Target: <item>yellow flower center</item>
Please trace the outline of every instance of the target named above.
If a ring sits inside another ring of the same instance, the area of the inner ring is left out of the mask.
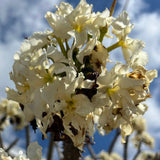
[[[21,85],[19,85],[19,89],[23,92],[28,92],[26,91],[30,89],[30,88],[29,84],[26,82]]]
[[[66,101],[67,105],[67,109],[71,111],[76,109],[75,105],[73,100],[68,100]]]
[[[79,32],[81,32],[83,27],[83,26],[76,24],[75,23],[74,29]]]
[[[127,48],[127,47],[124,41],[122,40],[119,41],[119,46],[126,48]]]
[[[109,87],[107,90],[107,94],[110,96],[119,90],[120,90],[120,87],[118,86],[115,87],[110,89]]]
[[[45,81],[43,82],[47,84],[48,82],[51,83],[52,83],[54,79],[54,75],[53,77],[50,73],[49,73],[45,74],[45,75],[43,79]]]

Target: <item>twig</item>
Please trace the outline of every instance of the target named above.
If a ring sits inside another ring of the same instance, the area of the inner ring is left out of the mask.
[[[28,124],[25,128],[26,134],[26,152],[27,150],[27,149],[30,143],[30,129]]]
[[[126,143],[124,145],[124,149],[123,156],[124,160],[127,160],[128,154],[128,146],[129,136],[126,136]]]
[[[157,152],[154,158],[154,160],[160,160],[160,153]]]
[[[0,132],[0,148],[3,148],[3,142],[2,137]]]
[[[119,127],[116,131],[116,134],[109,148],[108,152],[109,154],[113,152],[112,151],[117,140],[120,134],[120,130]]]
[[[138,147],[137,152],[134,157],[133,160],[137,160],[136,159],[141,152],[141,147],[142,141],[140,141]]]
[[[16,139],[11,143],[7,149],[4,148],[3,144],[3,140],[0,132],[0,148],[2,148],[6,151],[4,152],[7,152],[8,155],[13,158],[14,156],[13,155],[9,153],[9,151],[15,144],[16,146],[16,144],[18,141],[18,139]]]
[[[16,145],[19,139],[17,137],[8,147],[8,148],[4,150],[7,152],[9,152],[10,149]]]
[[[110,16],[112,16],[114,12],[115,7],[117,0],[113,0],[110,10]]]
[[[91,144],[87,143],[86,145],[88,150],[89,151],[91,156],[93,160],[97,160],[97,158],[96,153],[95,155],[93,148],[92,150]]]
[[[51,131],[49,144],[47,156],[47,160],[52,160],[53,155],[54,141],[54,132],[52,132]]]

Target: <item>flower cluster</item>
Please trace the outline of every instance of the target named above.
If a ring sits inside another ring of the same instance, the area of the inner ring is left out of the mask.
[[[136,160],[143,160],[141,159],[146,160],[158,160],[160,157],[160,155],[157,153],[156,153],[149,151],[143,151],[145,152],[141,152],[139,156],[138,156]]]
[[[24,112],[26,121],[30,122],[34,122],[34,128],[38,127],[41,131],[44,137],[47,138],[47,132],[55,132],[54,140],[64,140],[67,136],[73,141],[74,145],[82,151],[86,136],[93,136],[95,124],[97,124],[100,133],[109,132],[119,127],[121,128],[122,142],[125,142],[125,136],[129,135],[133,132],[132,122],[134,118],[139,115],[143,115],[147,111],[147,107],[143,102],[150,97],[149,86],[152,81],[157,75],[157,70],[152,70],[148,71],[145,67],[148,61],[147,53],[143,51],[144,45],[142,41],[130,38],[128,35],[133,28],[133,24],[131,24],[127,12],[123,12],[116,18],[112,17],[108,8],[102,12],[94,13],[91,6],[85,0],[81,0],[75,9],[69,3],[61,2],[55,13],[47,12],[45,16],[52,30],[47,30],[43,32],[37,32],[23,42],[21,46],[20,51],[15,54],[14,59],[13,71],[10,74],[10,79],[14,81],[16,89],[5,88],[9,99],[18,102]],[[122,48],[122,51],[125,63],[115,62],[112,59],[113,68],[108,68],[108,64],[111,62],[110,57],[110,52],[118,47]],[[114,35],[117,42],[110,46],[104,46]]]
[[[9,123],[13,124],[15,127],[15,129],[20,129],[24,128],[25,124],[25,116],[19,105],[20,104],[16,102],[11,100],[3,99],[0,104],[0,131],[4,129],[8,124],[9,126]]]
[[[40,160],[42,156],[42,147],[40,146],[39,145],[37,142],[33,142],[32,144],[31,142],[27,149],[27,157],[29,158],[26,158],[26,156],[22,154],[20,154],[17,156],[16,156],[13,158],[10,156],[8,154],[4,149],[0,148],[0,159],[3,160]]]
[[[122,160],[122,159],[117,153],[113,153],[109,154],[106,152],[102,150],[97,156],[98,159],[107,160]],[[85,156],[85,160],[93,160],[94,158],[89,157],[91,156],[87,156],[86,158]]]
[[[146,122],[144,118],[139,116],[140,117],[136,117],[134,121],[133,119],[133,127],[136,132],[132,140],[136,148],[140,148],[142,144],[144,144],[150,147],[151,148],[155,147],[154,146],[154,138],[146,132]]]

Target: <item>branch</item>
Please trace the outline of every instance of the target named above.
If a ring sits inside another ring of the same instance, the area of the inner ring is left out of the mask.
[[[154,158],[154,160],[160,160],[160,153],[158,152],[157,152]]]
[[[110,16],[112,16],[114,12],[115,7],[117,0],[113,0],[110,10]]]
[[[65,140],[64,139],[63,146],[63,151],[64,159],[62,160],[73,160],[71,159],[75,160],[79,160],[81,155],[80,156],[80,152],[79,149],[75,147],[71,139],[69,138]]]
[[[141,140],[139,143],[137,152],[134,157],[133,160],[137,160],[136,159],[141,152],[141,148],[142,142]]]
[[[55,136],[54,132],[51,132],[50,134],[50,138],[48,150],[47,156],[47,160],[52,160],[53,155],[54,141],[54,134]]]
[[[88,150],[89,151],[91,156],[93,160],[97,160],[97,158],[96,153],[95,155],[93,148],[92,150],[91,144],[87,143],[86,145]]]
[[[0,148],[3,148],[3,142],[1,134],[1,131],[0,133]]]
[[[108,152],[109,154],[113,152],[112,151],[117,140],[120,134],[121,133],[119,127],[116,131],[116,134],[109,148]]]
[[[27,150],[27,149],[30,143],[30,129],[28,124],[25,128],[26,134],[26,152]]]
[[[126,136],[126,143],[124,145],[124,149],[123,156],[124,160],[127,160],[128,154],[128,148],[129,136]]]
[[[8,148],[4,150],[7,152],[9,152],[10,149],[16,145],[19,139],[17,137],[8,147]]]
[[[0,132],[0,148],[2,148],[6,151],[4,152],[7,152],[8,155],[13,158],[14,156],[13,155],[9,153],[9,151],[15,144],[16,146],[16,142],[17,143],[19,139],[15,139],[9,146],[6,150],[3,145],[3,140]]]

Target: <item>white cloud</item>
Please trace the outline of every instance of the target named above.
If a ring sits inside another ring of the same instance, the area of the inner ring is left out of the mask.
[[[2,3],[1,2],[1,7],[0,14],[2,15],[0,19],[1,23],[4,25],[10,23],[11,26],[8,26],[9,28],[17,30],[17,35],[19,32],[19,34],[26,30],[30,32],[36,31],[38,30],[45,29],[44,26],[44,17],[45,13],[49,10],[53,10],[55,5],[59,3],[59,0],[48,0],[44,1],[42,0],[30,1],[12,0],[14,1],[6,0]],[[22,27],[24,28],[16,28],[17,26]],[[45,26],[46,28],[46,25]]]
[[[135,0],[120,0],[122,1],[116,1],[120,4],[121,8],[120,6],[119,10],[115,13],[118,14],[124,9],[125,3],[127,3],[126,9],[129,14],[129,15],[132,20],[137,18],[138,15],[142,13],[140,12],[145,9],[147,9],[149,4],[145,3],[144,0],[137,0],[139,1]],[[128,1],[128,3],[126,2]]]
[[[146,46],[144,49],[145,50],[148,52],[149,60],[148,68],[160,68],[160,60],[159,55],[160,45],[160,32],[159,28],[160,24],[160,14],[155,12],[152,13],[144,13],[140,15],[136,21],[135,27],[133,35],[134,38],[142,39],[145,42]]]

